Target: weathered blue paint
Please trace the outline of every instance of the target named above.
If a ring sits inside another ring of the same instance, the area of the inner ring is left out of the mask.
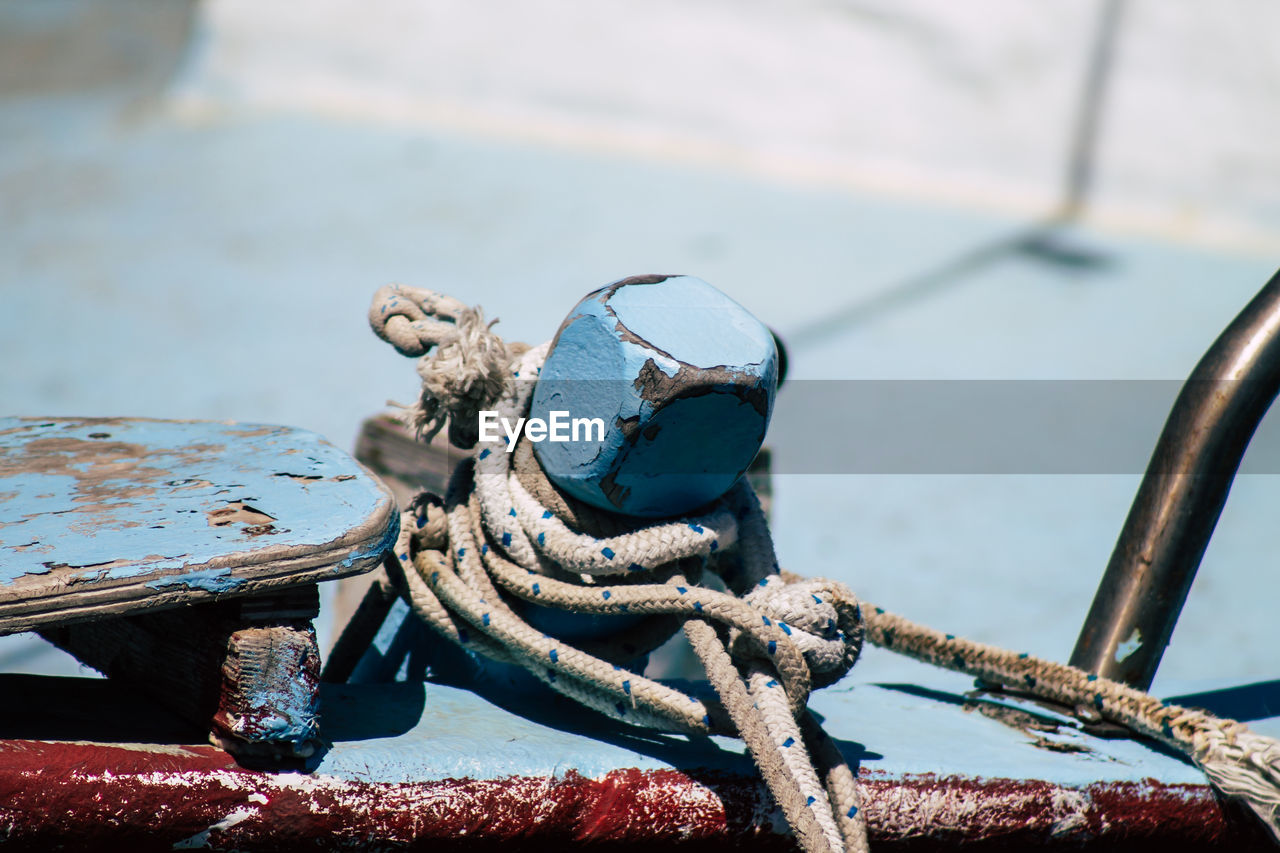
[[[709,367],[720,365],[746,367],[760,363],[769,352],[773,337],[757,318],[716,288],[693,276],[674,276],[660,284],[624,286],[618,289],[607,299],[607,305],[630,332],[656,349],[694,366]]]
[[[379,557],[394,546],[399,534],[399,527],[398,522],[385,527],[380,538],[370,544],[352,550],[349,555],[334,565],[333,572],[340,574],[344,574],[358,563],[366,563],[371,560]]]
[[[243,707],[238,709],[251,742],[278,742],[292,744],[303,744],[317,737],[320,699],[315,681],[304,677],[283,667],[283,671],[259,672],[241,669],[242,678],[249,682],[239,686],[245,698]]]
[[[394,126],[259,111],[197,126],[161,115],[147,122],[69,120],[62,95],[38,105],[12,98],[4,106],[11,126],[57,128],[57,132],[8,134],[0,155],[6,174],[43,177],[37,188],[3,211],[5,234],[17,251],[1,253],[7,309],[0,312],[5,370],[1,397],[11,412],[96,412],[253,418],[310,425],[349,447],[361,415],[406,392],[404,376],[349,320],[365,307],[366,291],[351,296],[350,281],[387,280],[424,268],[438,281],[468,281],[466,297],[502,317],[501,333],[511,340],[540,341],[587,285],[624,258],[673,257],[686,267],[715,268],[745,305],[764,305],[783,281],[787,293],[767,314],[795,345],[793,375],[803,378],[1180,378],[1274,265],[1274,254],[1239,255],[1094,231],[1078,237],[1112,256],[1111,266],[1092,272],[1063,270],[1019,256],[975,270],[954,263],[1024,224],[986,212],[754,178],[743,173]],[[787,476],[775,478],[775,534],[783,564],[804,574],[825,574],[927,623],[1060,660],[1068,654],[1137,483],[1135,477]],[[1267,525],[1277,499],[1277,477],[1247,477],[1237,483],[1203,574],[1214,582],[1195,590],[1160,677],[1226,671],[1244,678],[1274,677],[1277,622],[1267,616],[1274,589],[1240,611],[1240,589],[1277,584],[1263,566],[1275,545]],[[870,650],[854,672],[858,680],[919,681],[915,664]],[[854,736],[892,765],[899,746],[918,742],[920,733],[878,717],[873,722],[895,745],[863,732]],[[373,239],[360,254],[342,250],[355,201]],[[969,773],[951,744],[933,740],[938,771]],[[214,369],[233,351],[252,351],[254,370]],[[848,325],[826,338],[801,334],[833,314]],[[84,369],[105,346],[116,354],[110,370]],[[426,151],[414,161],[421,179],[400,181],[406,153]],[[113,191],[84,193],[84,174],[100,175]],[[494,225],[494,199],[518,198]],[[223,203],[175,206],[172,199],[216,197]],[[1134,323],[1152,304],[1161,306],[1158,323]],[[58,318],[58,336],[32,317]],[[311,370],[294,370],[304,351]]]
[[[687,512],[723,494],[749,465],[759,449],[768,425],[777,378],[777,352],[770,331],[744,308],[702,280],[687,276],[643,276],[609,285],[583,299],[565,319],[542,369],[529,415],[549,422],[552,411],[567,411],[570,418],[601,418],[607,427],[603,443],[585,436],[576,441],[535,443],[534,450],[549,477],[562,489],[595,506],[636,516],[665,516]]]
[[[0,423],[0,597],[73,593],[130,580],[157,592],[179,587],[211,593],[234,592],[262,572],[281,572],[272,560],[320,561],[325,577],[368,569],[395,539],[399,521],[390,493],[347,455],[314,433],[285,427],[227,423],[108,419],[8,419]]]
[[[592,778],[617,769],[710,768],[755,773],[740,740],[663,736],[614,723],[561,697],[495,689],[477,691],[432,680],[426,683],[324,685],[322,711],[326,736],[336,743],[317,771],[352,780],[423,781],[456,778],[496,779],[511,775],[556,776],[570,770]],[[1067,722],[1048,738],[1076,752],[1033,746],[1034,735],[962,708],[972,680],[919,664],[919,678],[911,685],[865,683],[852,676],[837,686],[814,692],[810,705],[848,757],[865,771],[882,771],[891,775],[958,773],[971,778],[1040,780],[1067,786],[1159,779],[1164,784],[1204,785],[1204,776],[1190,764],[1137,740],[1095,738]],[[1280,717],[1249,724],[1264,733],[1280,728]],[[867,654],[889,654],[873,648]],[[1050,717],[1036,706],[1025,706]]]
[[[244,584],[245,579],[232,576],[230,568],[224,567],[190,572],[175,576],[160,578],[147,582],[147,586],[154,589],[164,589],[176,586],[184,586],[190,589],[199,589],[209,592],[220,593],[229,591]]]
[[[496,779],[509,775],[556,775],[570,769],[591,778],[617,769],[712,768],[754,773],[740,740],[660,736],[614,723],[552,692],[531,677],[486,664],[431,634],[398,600],[348,686],[324,695],[325,735],[337,743],[319,769],[342,778],[418,781],[464,777]],[[1006,704],[1057,725],[1057,730],[1017,728],[965,706],[973,679],[869,646],[860,663],[841,683],[812,693],[810,704],[828,732],[860,767],[894,775],[955,773],[972,778],[1037,780],[1076,788],[1099,782],[1140,782],[1151,777],[1165,784],[1203,784],[1204,776],[1192,765],[1139,740],[1097,738],[1083,731],[1075,720],[1036,704],[1004,700]],[[1239,685],[1218,683],[1196,697],[1201,706],[1215,708],[1216,696],[1232,697]],[[1280,716],[1245,715],[1254,731],[1280,736]],[[888,662],[904,682],[872,682]],[[348,731],[386,731],[385,737],[350,737]],[[709,690],[705,682],[679,682],[682,690]],[[1175,685],[1175,689],[1199,689],[1200,684]],[[363,689],[378,699],[358,698]]]
[[[1023,228],[1026,222],[988,210],[769,179],[657,159],[607,156],[396,124],[335,121],[325,115],[258,111],[198,126],[165,115],[125,126],[56,98],[6,100],[1,111],[11,127],[45,127],[45,133],[7,133],[0,148],[0,170],[41,177],[0,213],[8,251],[1,252],[0,397],[7,413],[143,414],[304,424],[349,449],[362,416],[411,393],[412,375],[357,327],[373,286],[422,274],[435,282],[468,282],[452,292],[503,320],[496,329],[508,340],[542,341],[583,293],[619,268],[651,266],[653,257],[701,274],[776,327],[791,346],[791,377],[810,379],[1182,379],[1217,333],[1274,269],[1275,252],[1245,254],[1092,228],[1071,238],[1107,254],[1111,265],[1090,270],[1063,268],[1020,255],[979,267],[958,268],[956,261]],[[780,561],[798,573],[827,575],[924,623],[1054,659],[1068,656],[1139,479],[1117,476],[775,476],[774,527]],[[1238,479],[1201,573],[1213,581],[1194,590],[1157,679],[1220,671],[1245,678],[1273,677],[1280,625],[1265,612],[1280,579],[1258,570],[1275,548],[1268,524],[1280,495],[1280,477]],[[0,654],[26,668],[76,673],[39,642],[0,639]],[[371,238],[358,254],[342,250],[355,203]],[[1239,609],[1239,590],[1260,584],[1268,591],[1225,630],[1220,615]],[[414,162],[420,179],[401,181],[406,153],[431,151]],[[86,169],[117,191],[84,193]],[[89,369],[106,346],[113,353],[111,369]],[[221,203],[173,206],[173,198],[214,198]],[[494,220],[495,199],[519,198]],[[823,319],[837,328],[823,337],[810,332]],[[1160,322],[1134,322],[1157,304]],[[61,335],[31,318],[56,318]],[[789,465],[775,447],[775,473]]]

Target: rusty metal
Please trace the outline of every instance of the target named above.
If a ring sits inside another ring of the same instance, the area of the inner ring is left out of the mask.
[[[1084,670],[1144,689],[1149,688],[1249,442],[1280,389],[1280,276],[1278,272],[1239,314],[1204,355],[1181,390],[1164,427],[1069,661]]]

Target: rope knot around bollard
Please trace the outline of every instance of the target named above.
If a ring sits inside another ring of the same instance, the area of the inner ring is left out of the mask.
[[[834,684],[855,664],[865,641],[934,665],[972,675],[982,683],[1017,685],[1038,698],[1071,708],[1087,706],[1103,718],[1177,749],[1197,764],[1219,791],[1245,802],[1280,840],[1280,744],[1235,721],[1161,702],[1149,694],[1072,667],[938,632],[860,601],[845,585],[826,579],[807,579],[779,570],[761,505],[744,477],[718,499],[678,518],[628,518],[575,499],[552,484],[525,440],[485,441],[477,434],[478,411],[490,408],[514,423],[528,414],[534,383],[551,344],[534,348],[502,342],[477,309],[428,290],[394,285],[379,290],[368,315],[375,332],[404,355],[418,358],[423,392],[406,417],[428,439],[447,423],[452,444],[479,451],[456,467],[446,496],[420,495],[403,517],[395,581],[414,612],[441,636],[476,656],[521,667],[551,689],[620,722],[672,732],[736,735],[744,742],[802,848],[807,851],[866,851],[867,831],[855,774],[806,707],[811,689]],[[692,696],[628,667],[683,628],[717,698]],[[529,624],[538,609],[631,619],[624,632],[566,641]]]

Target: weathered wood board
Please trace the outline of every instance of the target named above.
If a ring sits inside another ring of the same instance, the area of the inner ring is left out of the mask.
[[[231,423],[132,419],[7,419],[0,419],[0,634],[229,596],[250,595],[288,586],[333,579],[374,568],[398,533],[395,499],[384,485],[351,458],[314,433],[286,427]]]

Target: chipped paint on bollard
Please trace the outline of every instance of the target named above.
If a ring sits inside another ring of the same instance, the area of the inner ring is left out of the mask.
[[[567,412],[570,418],[603,419],[607,427],[603,443],[587,439],[536,443],[533,450],[549,478],[564,491],[596,507],[635,516],[654,517],[686,513],[722,495],[744,472],[758,452],[768,426],[777,381],[778,356],[771,332],[747,310],[707,283],[691,276],[649,275],[620,280],[587,296],[571,311],[555,337],[534,393],[529,417],[550,421],[553,412]]]

